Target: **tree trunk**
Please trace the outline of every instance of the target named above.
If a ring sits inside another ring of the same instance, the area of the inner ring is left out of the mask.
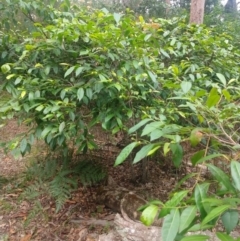
[[[201,24],[203,23],[204,13],[205,0],[191,0],[190,18],[190,23]]]
[[[232,13],[237,12],[237,5],[236,0],[228,0],[228,1],[225,6],[225,11],[229,13]]]
[[[166,15],[168,15],[170,8],[171,3],[170,0],[165,0],[166,6]]]

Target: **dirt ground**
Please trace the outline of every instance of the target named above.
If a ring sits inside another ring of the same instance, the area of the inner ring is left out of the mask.
[[[79,186],[78,190],[75,191],[60,212],[56,213],[54,201],[46,196],[42,196],[37,200],[40,204],[41,208],[37,209],[36,204],[26,198],[22,198],[22,194],[24,190],[23,180],[26,167],[33,158],[35,158],[42,153],[42,150],[35,150],[34,154],[15,160],[10,154],[6,154],[0,149],[0,241],[81,241],[83,233],[87,230],[89,234],[87,241],[94,240],[95,235],[108,232],[111,228],[111,223],[114,217],[114,212],[98,202],[97,193],[103,184],[90,187]],[[186,169],[176,170],[171,166],[171,161],[160,156],[148,162],[148,176],[145,183],[141,179],[142,168],[141,163],[133,167],[128,161],[117,167],[113,167],[115,159],[120,150],[119,148],[110,146],[108,142],[114,142],[106,137],[99,134],[98,139],[99,143],[102,143],[102,149],[90,155],[103,164],[108,174],[114,181],[119,186],[123,187],[140,195],[147,200],[154,199],[166,200],[178,181],[190,170]],[[0,129],[0,142],[13,138],[18,134],[26,129],[26,127],[17,125],[16,121],[13,120],[8,122],[6,126]],[[110,224],[98,225],[87,224],[79,220],[89,220],[96,219],[106,220]],[[34,215],[32,219],[28,221],[30,215]],[[192,185],[190,183],[185,185]]]

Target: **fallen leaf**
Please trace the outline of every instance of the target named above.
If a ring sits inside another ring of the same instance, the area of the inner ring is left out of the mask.
[[[30,240],[32,236],[33,235],[29,234],[27,235],[22,238],[21,237],[21,241],[30,241]]]

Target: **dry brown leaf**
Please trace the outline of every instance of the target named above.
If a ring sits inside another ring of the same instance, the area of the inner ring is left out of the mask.
[[[21,238],[21,241],[30,241],[30,240],[32,236],[32,234],[29,234]]]

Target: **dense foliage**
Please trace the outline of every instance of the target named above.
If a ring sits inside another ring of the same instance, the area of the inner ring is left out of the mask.
[[[136,163],[147,157],[161,151],[164,156],[170,153],[175,167],[181,166],[184,153],[182,142],[189,142],[194,146],[200,145],[199,150],[191,159],[193,165],[206,162],[216,157],[223,157],[223,150],[229,149],[236,154],[239,147],[239,121],[240,111],[239,102],[240,90],[239,86],[240,78],[239,19],[236,15],[233,21],[228,21],[228,16],[209,18],[209,24],[213,27],[189,25],[186,17],[166,19],[157,18],[150,23],[146,22],[142,16],[136,16],[128,9],[122,13],[111,13],[106,9],[99,10],[71,7],[68,1],[61,3],[53,1],[51,5],[44,6],[44,2],[4,1],[0,6],[3,13],[1,17],[0,48],[1,54],[0,59],[1,69],[0,78],[2,89],[11,94],[11,99],[3,104],[0,109],[0,118],[9,119],[15,116],[22,122],[31,127],[27,133],[7,144],[7,148],[11,149],[16,156],[30,151],[35,139],[42,139],[54,150],[60,147],[67,152],[69,146],[74,146],[78,152],[86,152],[97,147],[91,129],[95,125],[100,123],[103,129],[114,134],[122,130],[127,131],[134,141],[124,148],[116,160],[115,165],[120,165],[136,147],[140,148],[132,163]],[[240,168],[237,154],[234,161],[226,155],[224,157],[231,167],[231,175],[224,174],[222,170],[208,163],[209,169],[220,186],[214,195],[208,196],[209,183],[200,183],[199,173],[192,191],[179,191],[165,204],[158,202],[150,203],[143,212],[142,221],[146,224],[150,224],[159,207],[161,207],[160,217],[165,217],[163,229],[164,240],[189,240],[182,238],[187,231],[209,228],[215,225],[218,217],[222,216],[223,224],[230,216],[236,221],[237,206],[239,202],[239,178]],[[224,225],[228,233],[236,227],[237,221],[235,226]],[[218,234],[220,240],[232,240],[227,238],[223,234]],[[193,240],[206,240],[200,235]],[[9,16],[10,9],[15,9],[14,14]],[[186,200],[188,192],[192,198]],[[214,9],[222,14],[221,9]],[[65,183],[71,184],[67,178]],[[195,218],[198,211],[199,217]]]

